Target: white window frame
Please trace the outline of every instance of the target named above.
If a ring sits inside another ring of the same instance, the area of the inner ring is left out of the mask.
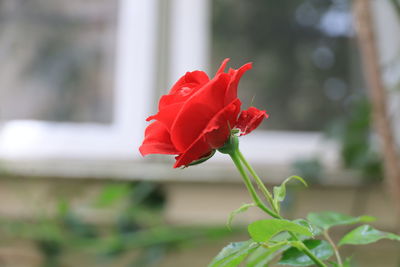
[[[113,122],[109,125],[90,123],[58,123],[42,121],[7,121],[0,130],[0,161],[11,162],[12,170],[24,170],[20,173],[28,174],[35,170],[35,175],[59,176],[63,172],[67,172],[66,176],[105,177],[113,176],[122,178],[133,179],[137,178],[155,180],[162,180],[167,177],[182,177],[172,170],[170,161],[164,164],[143,160],[138,151],[147,124],[144,119],[151,113],[156,102],[155,89],[157,60],[156,55],[157,31],[159,6],[157,0],[120,0],[119,11],[114,98]],[[168,74],[170,85],[187,71],[198,69],[207,71],[209,67],[210,21],[209,17],[210,1],[198,0],[170,0],[170,18]],[[241,145],[242,151],[254,164],[276,166],[285,169],[295,160],[308,158],[317,156],[329,168],[337,168],[339,164],[337,143],[324,141],[323,135],[317,132],[263,131],[259,130],[243,138]],[[218,174],[228,157],[217,154],[210,162],[210,171],[196,172],[195,179],[214,175],[214,180],[218,180]],[[71,172],[68,167],[71,161],[82,162],[80,173]],[[108,162],[108,164],[88,164],[93,160],[100,162]],[[117,162],[116,166],[110,166],[111,162]],[[126,161],[126,165],[117,165]]]
[[[5,122],[0,131],[0,160],[41,160],[58,158],[59,159],[105,159],[109,158],[138,159],[139,155],[137,149],[143,136],[143,130],[145,126],[144,118],[149,114],[153,99],[153,84],[155,77],[155,48],[156,40],[157,8],[157,0],[120,0],[119,7],[117,37],[116,64],[114,95],[113,121],[109,125],[93,123],[62,123],[33,120],[18,120]]]

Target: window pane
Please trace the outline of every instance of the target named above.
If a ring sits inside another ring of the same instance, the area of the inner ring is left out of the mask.
[[[271,116],[267,123],[262,124],[267,129],[298,130],[321,130],[329,121],[345,114],[347,105],[354,96],[360,93],[360,82],[357,52],[355,48],[351,21],[350,4],[345,0],[288,0],[274,1],[256,0],[248,1],[240,0],[234,1],[218,0],[213,2],[213,40],[212,45],[213,57],[213,66],[217,66],[224,57],[231,57],[233,66],[237,67],[248,61],[254,61],[254,69],[248,72],[240,85],[240,93],[243,99],[243,105],[248,106],[252,103],[256,106],[267,110]]]
[[[112,102],[113,70],[117,5],[117,1],[105,0],[68,0],[0,0],[0,120],[23,119],[35,119],[55,121],[92,122],[110,122],[112,115]]]

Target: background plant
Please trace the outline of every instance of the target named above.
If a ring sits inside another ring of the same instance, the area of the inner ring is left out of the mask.
[[[164,203],[163,193],[157,184],[146,182],[136,182],[134,183],[111,183],[105,186],[92,205],[92,208],[101,209],[109,209],[119,205],[125,206],[117,216],[113,217],[109,223],[90,223],[75,212],[70,206],[68,201],[62,198],[59,202],[56,216],[48,215],[40,215],[38,220],[28,221],[15,221],[4,218],[0,220],[2,236],[4,240],[24,240],[33,242],[44,257],[43,267],[52,267],[65,266],[66,258],[73,256],[75,265],[113,266],[122,260],[128,263],[117,266],[157,266],[167,253],[188,246],[195,246],[201,244],[207,240],[216,240],[233,233],[224,227],[189,227],[171,226],[164,222],[161,211]],[[234,234],[240,230],[235,228]]]

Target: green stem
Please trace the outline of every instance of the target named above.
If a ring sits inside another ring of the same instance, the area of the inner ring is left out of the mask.
[[[236,148],[233,153],[229,153],[236,166],[241,174],[250,193],[258,206],[272,216],[279,219],[283,219],[279,212],[276,208],[273,203],[273,198],[271,194],[255,171],[249,163],[244,157],[238,148]],[[270,205],[274,209],[274,213],[266,207],[261,201],[258,196],[245,170],[243,169],[242,162],[250,172],[257,184],[260,189],[264,194],[268,201]],[[320,267],[328,267],[323,262],[314,255],[298,237],[295,233],[289,231],[289,234],[297,241],[301,243],[302,250],[306,255],[310,257],[315,264]],[[257,204],[262,203],[262,207]]]
[[[314,261],[315,264],[320,267],[327,267],[322,261],[313,254],[303,242],[304,241],[300,240],[296,234],[290,231],[288,231],[288,232],[296,242],[297,241],[302,244],[301,245],[302,249],[301,250]],[[279,219],[284,219],[283,217],[279,215]]]
[[[302,243],[302,250],[306,255],[312,259],[317,266],[322,267],[327,267],[327,265],[326,265],[311,252],[302,241],[297,238],[297,236],[296,235],[297,240]]]
[[[339,267],[342,267],[343,265],[343,264],[338,248],[331,238],[327,229],[323,232],[323,234],[326,239],[331,245],[334,250],[335,256],[337,260]]]
[[[275,210],[275,212],[279,212],[275,209],[273,202],[273,198],[272,195],[268,190],[260,178],[252,167],[249,163],[245,158],[239,149],[238,150],[238,154],[240,159],[249,171],[250,173],[253,177],[260,190],[262,191],[270,204]]]
[[[236,151],[234,152],[229,154],[242,177],[247,188],[253,200],[257,205],[257,206],[271,216],[276,218],[279,216],[265,206],[265,205],[262,201],[257,194],[255,189],[240,160],[240,158],[237,152]]]

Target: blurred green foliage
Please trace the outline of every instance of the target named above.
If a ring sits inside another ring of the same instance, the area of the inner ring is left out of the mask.
[[[295,169],[297,174],[302,177],[309,183],[317,183],[318,181],[322,176],[323,172],[323,168],[322,164],[319,160],[318,158],[313,158],[309,159],[300,159],[294,162],[292,168]]]
[[[327,131],[327,136],[335,139],[339,142],[341,151],[340,152],[344,167],[352,169],[359,170],[364,178],[371,181],[382,180],[382,160],[378,154],[375,142],[373,142],[372,130],[371,105],[367,98],[362,98],[355,101],[351,110],[348,116],[336,121],[330,125]]]
[[[128,258],[126,266],[157,266],[158,263],[168,251],[181,248],[187,245],[193,245],[206,240],[211,241],[233,233],[224,226],[218,227],[185,227],[171,226],[165,223],[161,213],[164,202],[162,191],[158,185],[146,182],[139,182],[135,183],[115,183],[105,186],[93,205],[94,208],[101,209],[113,208],[113,205],[124,205],[118,216],[111,218],[111,223],[89,223],[73,211],[66,199],[60,199],[58,206],[58,211],[56,217],[43,216],[37,221],[14,221],[3,219],[0,222],[3,237],[10,239],[31,240],[42,253],[45,259],[43,267],[54,267],[63,266],[62,259],[65,255],[72,254],[88,258],[98,266],[112,266],[122,258]],[[81,266],[77,258],[75,266]]]
[[[390,1],[392,4],[394,8],[398,15],[399,18],[400,16],[400,1],[398,0],[390,0]]]
[[[359,172],[366,182],[380,181],[383,177],[382,160],[378,152],[371,129],[372,125],[371,110],[371,104],[365,96],[354,100],[349,107],[347,116],[330,122],[326,127],[325,136],[330,139],[338,141],[340,152],[340,157],[344,168],[351,169]],[[316,158],[304,159],[293,162],[293,169],[302,176],[307,177],[310,182],[318,182],[318,179],[322,179],[323,171],[323,164]]]

